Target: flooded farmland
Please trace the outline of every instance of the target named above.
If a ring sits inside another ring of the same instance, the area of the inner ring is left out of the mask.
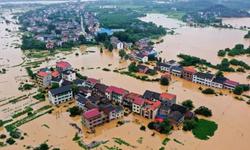
[[[195,138],[191,132],[185,132],[181,130],[175,129],[171,135],[157,134],[152,138],[152,130],[140,131],[140,125],[147,125],[151,120],[138,116],[130,115],[119,120],[129,120],[130,122],[116,128],[118,119],[95,128],[96,135],[90,134],[86,134],[87,129],[82,125],[80,117],[71,118],[66,110],[74,105],[68,103],[62,104],[59,108],[53,107],[55,109],[52,114],[47,114],[41,117],[23,125],[19,129],[24,133],[28,133],[24,140],[18,140],[18,145],[9,146],[2,148],[7,150],[25,149],[23,145],[37,146],[45,141],[54,148],[58,148],[70,150],[82,149],[72,140],[77,130],[68,124],[75,123],[83,129],[83,134],[79,135],[85,143],[89,143],[93,140],[111,140],[105,145],[109,146],[118,145],[111,139],[115,137],[122,139],[141,150],[150,149],[158,149],[163,146],[161,143],[167,136],[171,141],[164,147],[167,149],[176,149],[184,150],[188,149],[207,150],[213,149],[218,150],[231,150],[238,149],[245,150],[249,149],[250,133],[250,107],[243,101],[239,101],[233,98],[236,95],[230,94],[228,90],[223,90],[215,89],[216,92],[222,92],[224,96],[207,96],[201,93],[198,89],[200,87],[204,88],[206,87],[173,76],[170,86],[162,86],[158,83],[154,83],[141,81],[128,76],[115,73],[112,70],[127,67],[130,61],[121,60],[116,49],[112,53],[104,49],[104,53],[100,53],[99,47],[89,47],[83,46],[69,54],[58,54],[48,62],[43,62],[39,67],[52,66],[62,58],[67,61],[75,68],[79,69],[81,74],[101,80],[104,84],[117,86],[142,95],[146,89],[158,92],[168,92],[177,95],[177,104],[190,98],[194,103],[195,107],[206,106],[212,110],[213,116],[207,119],[215,121],[218,125],[218,129],[213,137],[206,141],[202,141]],[[180,27],[180,24],[185,25],[182,22],[168,18],[164,15],[158,14],[151,14],[141,20],[154,22],[158,25],[162,25],[169,28],[173,28],[179,35],[167,35],[163,37],[164,41],[163,43],[156,45],[157,50],[163,52],[160,56],[168,60],[173,59],[177,59],[176,54],[183,53],[203,58],[213,63],[218,63],[222,60],[217,57],[217,50],[232,47],[236,44],[241,43],[249,47],[249,40],[242,39],[246,31],[227,29],[219,29],[210,27],[204,28],[193,28],[185,26]],[[20,36],[11,37],[10,33],[6,32],[5,27],[13,30],[17,25],[11,25],[1,24],[0,34],[1,38],[0,45],[0,59],[1,66],[7,68],[7,73],[0,76],[0,98],[15,96],[16,97],[36,91],[22,92],[18,90],[20,81],[15,78],[18,76],[27,76],[27,74],[22,66],[10,67],[24,62],[22,58],[23,54],[21,50],[5,45],[9,45],[15,40],[20,40]],[[13,104],[8,104],[1,108],[1,118],[8,119],[8,116],[12,114],[12,111],[2,113],[5,108],[13,109],[20,106],[19,110],[27,103],[33,103],[37,100],[29,99]],[[249,72],[244,74],[230,73],[224,74],[229,78],[245,83],[250,83],[246,78]],[[47,100],[32,107],[36,109],[49,104]],[[249,57],[241,56],[237,59],[250,63]],[[133,149],[124,145],[118,146],[124,150]],[[173,141],[174,138],[180,141],[185,145],[181,145]],[[143,136],[143,141],[141,145],[136,141]],[[102,68],[109,68],[111,72],[104,72]],[[7,133],[4,128],[0,128],[0,132]],[[60,117],[56,119],[56,112],[59,112]],[[137,118],[140,122],[140,124],[134,122]],[[102,144],[98,149],[105,149]],[[23,81],[30,79],[22,77]],[[76,52],[81,54],[75,57]],[[45,123],[48,127],[43,126]],[[2,25],[6,26],[2,29]]]

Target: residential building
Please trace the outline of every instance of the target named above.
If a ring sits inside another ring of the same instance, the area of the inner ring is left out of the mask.
[[[75,96],[76,100],[76,106],[77,106],[82,109],[84,109],[84,107],[88,100],[87,101],[87,97],[86,99],[85,96],[81,94],[78,94]]]
[[[225,78],[221,78],[217,77],[213,79],[211,85],[212,87],[216,87],[217,88],[222,89],[224,84],[227,79]]]
[[[116,114],[116,119],[119,118],[123,117],[124,115],[124,110],[122,106],[117,106],[116,108],[115,106]]]
[[[127,95],[125,97],[122,104],[125,106],[127,106],[131,108],[132,108],[132,105],[135,99],[141,97],[141,96],[142,95],[138,94],[132,92]]]
[[[56,69],[58,72],[62,72],[66,70],[70,70],[71,69],[71,65],[67,62],[65,61],[62,61],[58,62],[56,66]]]
[[[214,78],[214,75],[212,74],[206,73],[198,72],[193,75],[193,78],[192,82],[197,83],[199,83],[207,86],[211,86],[212,82]]]
[[[129,92],[130,91],[124,90],[124,89],[113,86],[109,86],[111,87],[107,88],[105,93],[106,97],[110,100],[112,100],[119,103],[123,103],[122,102],[124,98]]]
[[[173,66],[179,67],[181,65],[174,60],[171,60],[167,62],[168,65]]]
[[[53,105],[58,105],[58,104],[66,102],[72,99],[73,97],[73,93],[70,86],[68,85],[66,86],[65,86],[54,89],[49,90],[48,94],[49,100]]]
[[[171,66],[167,64],[159,62],[157,62],[156,67],[158,70],[165,72],[170,72]]]
[[[103,106],[103,108],[102,108],[105,113],[108,114],[109,118],[109,121],[116,119],[116,110],[114,105],[110,104]]]
[[[174,104],[176,104],[176,95],[175,95],[168,93],[161,93],[160,98],[159,96],[159,100],[163,103],[161,104],[166,105],[170,107]]]
[[[152,101],[158,101],[161,94],[159,93],[147,90],[146,90],[142,96],[142,98]]]
[[[141,106],[141,115],[147,118],[151,119],[155,119],[155,117],[158,113],[159,109],[161,105],[161,102],[160,101],[152,102],[154,101],[145,100],[143,106],[142,108]]]
[[[188,108],[184,106],[176,104],[174,104],[171,106],[171,110],[172,112],[177,111],[181,113],[182,114],[186,113],[188,110]]]
[[[184,117],[179,111],[175,111],[171,113],[168,117],[172,124],[176,124],[174,125],[178,126],[184,121]]]
[[[160,108],[159,109],[159,114],[162,115],[166,116],[170,114],[170,107],[166,105],[161,104]]]
[[[226,80],[224,84],[224,88],[227,89],[234,90],[237,85],[239,85],[239,83],[228,79],[229,80]]]
[[[184,68],[183,73],[183,78],[189,81],[192,81],[193,80],[193,76],[196,72],[196,70],[191,68]]]
[[[46,43],[46,48],[48,49],[52,49],[54,47],[54,43],[50,42]]]
[[[85,82],[85,87],[91,89],[98,83],[100,83],[100,81],[96,79],[92,78],[88,78]]]
[[[148,62],[148,56],[146,55],[144,55],[140,53],[136,54],[134,54],[133,59],[139,62],[144,62],[142,63]]]
[[[158,52],[157,51],[155,47],[146,46],[142,48],[140,52],[145,55],[149,56],[150,55],[155,55],[153,56],[157,55]]]
[[[182,76],[183,68],[175,66],[172,66],[170,70],[170,73],[173,75],[180,77]]]
[[[91,96],[92,90],[83,86],[78,86],[78,91],[85,96]]]
[[[41,71],[37,74],[36,78],[37,76],[37,82],[40,87],[48,88],[46,87],[50,86],[52,77],[52,76],[50,71],[43,72]]]
[[[97,110],[99,109],[94,109],[87,111],[83,113],[82,118],[82,122],[88,129],[92,129],[94,127],[98,125],[103,124],[103,119],[101,113]]]
[[[73,83],[78,86],[84,86],[85,82],[85,80],[81,79],[75,79]]]
[[[71,82],[75,80],[76,80],[76,75],[75,71],[71,70],[66,70],[62,71],[61,75],[62,73],[62,78],[68,81],[72,81]]]
[[[85,112],[93,109],[98,109],[99,108],[98,105],[95,104],[90,101],[89,101],[84,105],[83,109]]]
[[[123,42],[122,42],[118,40],[117,39],[114,43],[114,45],[113,45],[115,49],[119,49],[117,50],[123,49]]]
[[[142,65],[138,65],[137,67],[138,69],[139,74],[140,73],[144,73],[144,74],[148,71],[149,67]]]
[[[52,75],[52,77],[56,78],[60,78],[60,73],[58,71],[54,71],[51,75]]]
[[[95,84],[95,86],[93,88],[92,93],[99,96],[104,97],[105,96],[105,92],[108,87],[107,85],[99,83]]]
[[[141,109],[144,103],[145,99],[141,98],[136,98],[133,103],[132,107],[132,111],[137,114],[140,114],[141,113]]]

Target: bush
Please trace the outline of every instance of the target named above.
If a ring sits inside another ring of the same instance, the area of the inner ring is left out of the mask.
[[[79,56],[79,53],[75,53],[75,56]]]
[[[80,138],[77,133],[76,133],[73,139],[73,141],[76,141],[80,139]]]
[[[0,137],[0,139],[3,139],[7,137],[5,134],[1,134]]]
[[[152,120],[150,123],[149,121],[148,128],[150,129],[154,129],[154,122]]]
[[[245,73],[245,72],[244,68],[237,68],[236,70],[237,72],[241,72]]]
[[[13,140],[15,139],[9,138],[6,140],[6,144],[7,143],[11,145],[15,143],[17,141]]]
[[[106,71],[111,71],[111,70],[107,68],[104,68],[101,70]]]
[[[205,106],[201,106],[194,111],[197,115],[198,114],[208,117],[212,116],[212,111],[206,107]]]
[[[188,110],[192,110],[194,107],[193,102],[190,100],[185,100],[187,101],[183,101],[182,104],[184,106],[188,108],[190,109]]]
[[[213,89],[209,88],[206,89],[201,92],[204,94],[214,94],[215,92]]]
[[[161,85],[167,85],[165,86],[169,85],[169,83],[168,78],[163,77],[163,79],[162,77],[160,81]]]
[[[75,117],[77,115],[81,115],[82,111],[83,110],[81,110],[76,106],[75,106],[69,109],[70,115],[70,117]]]
[[[193,120],[187,120],[185,121],[184,121],[182,130],[183,129],[185,131],[190,131],[196,127],[197,125],[197,123]]]
[[[233,91],[233,93],[237,95],[241,95],[244,91],[243,87],[239,85],[238,86],[237,85]]]
[[[202,87],[197,88],[201,91],[202,89],[203,91]]]
[[[142,125],[140,128],[140,130],[145,131],[146,129],[146,127]]]
[[[218,56],[224,57],[226,54],[227,53],[223,50],[219,50],[218,52]]]

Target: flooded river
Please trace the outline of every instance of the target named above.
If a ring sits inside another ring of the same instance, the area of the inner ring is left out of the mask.
[[[153,131],[147,130],[146,132],[139,130],[140,125],[133,122],[127,123],[119,127],[115,127],[118,120],[115,120],[102,126],[96,128],[96,136],[85,134],[86,128],[82,126],[80,117],[70,118],[69,113],[65,112],[67,108],[72,106],[62,106],[56,109],[53,114],[48,114],[41,117],[20,127],[21,132],[25,132],[29,135],[22,141],[18,140],[18,145],[8,146],[7,150],[25,149],[22,145],[28,145],[37,146],[45,141],[54,148],[58,148],[70,150],[74,150],[81,149],[76,142],[72,141],[76,131],[69,123],[75,123],[83,129],[84,134],[79,134],[87,144],[93,140],[111,140],[106,145],[111,146],[116,145],[111,138],[116,137],[120,138],[133,145],[137,145],[139,150],[154,149],[158,149],[163,146],[161,142],[167,137],[172,140],[164,147],[167,149],[190,150],[194,149],[201,150],[233,150],[237,149],[244,150],[249,150],[250,132],[250,107],[243,101],[234,100],[234,95],[225,90],[214,89],[218,92],[223,92],[224,96],[205,96],[197,89],[200,87],[207,88],[173,76],[171,84],[167,87],[162,86],[158,83],[145,82],[123,75],[114,72],[111,70],[127,67],[130,61],[120,60],[117,49],[111,53],[106,50],[101,54],[98,47],[87,47],[83,46],[71,54],[67,55],[57,54],[52,61],[42,63],[41,67],[54,65],[60,58],[64,57],[74,68],[78,68],[83,75],[99,79],[104,83],[108,85],[114,85],[142,95],[145,90],[152,90],[158,92],[165,92],[167,89],[169,93],[177,94],[177,104],[185,100],[190,99],[194,102],[195,107],[206,106],[212,110],[213,116],[207,119],[215,121],[218,125],[218,129],[213,137],[206,141],[202,141],[195,138],[191,132],[186,132],[176,129],[169,136],[162,134],[156,133],[155,137],[150,136]],[[158,51],[163,51],[161,57],[168,59],[177,59],[176,54],[183,53],[193,55],[206,59],[213,63],[219,63],[221,59],[217,57],[217,51],[222,48],[231,47],[238,43],[242,43],[246,46],[249,46],[249,41],[243,39],[245,32],[240,30],[208,28],[193,28],[185,26],[180,27],[180,24],[185,25],[182,22],[168,18],[164,15],[156,14],[151,14],[141,20],[148,21],[152,21],[159,25],[170,28],[174,28],[178,35],[167,35],[163,37],[164,41],[163,43],[156,45]],[[4,25],[3,29],[1,24],[0,34],[1,38],[0,49],[0,61],[1,65],[10,66],[16,65],[22,63],[22,53],[20,49],[16,49],[4,46],[19,37],[12,37],[4,29],[12,25]],[[0,74],[0,97],[16,96],[23,93],[17,90],[18,86],[14,76],[26,75],[24,68],[18,67],[10,68],[5,75]],[[150,120],[137,116],[130,115],[121,119],[135,121],[137,118],[143,125],[147,125]],[[248,82],[245,78],[246,74],[225,74],[236,79],[236,78],[245,83]],[[244,57],[237,58],[243,60],[250,64],[249,58]],[[143,145],[136,142],[140,137],[143,137]],[[184,143],[184,146],[173,141],[174,138]],[[58,110],[60,114],[60,118],[56,119],[55,114]],[[104,72],[102,68],[110,68],[111,72]],[[118,147],[126,150],[131,149],[123,145]],[[96,149],[106,149],[101,146]],[[49,128],[42,126],[44,124],[48,125]],[[76,52],[81,55],[75,56]],[[88,55],[85,51],[89,51]],[[5,134],[7,132],[2,129]]]

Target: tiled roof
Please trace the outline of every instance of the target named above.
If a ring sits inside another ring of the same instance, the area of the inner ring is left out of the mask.
[[[39,71],[38,76],[44,77],[48,75],[48,73],[46,72],[40,72]]]
[[[86,103],[85,107],[89,109],[90,110],[98,108],[98,106],[96,104],[89,102],[87,103]]]
[[[85,117],[85,118],[89,119],[96,116],[100,115],[100,113],[97,109],[94,109],[87,111],[83,114]]]
[[[84,83],[85,80],[81,79],[77,79],[74,81],[74,85],[75,83],[76,85]]]
[[[149,67],[142,65],[138,65],[137,68],[139,69],[143,69],[143,70]]]
[[[184,71],[195,73],[197,71],[195,69],[189,68],[184,68]]]
[[[124,89],[113,86],[111,86],[105,90],[107,91],[105,92],[112,92],[112,91],[118,94],[122,95],[127,91],[125,90]]]
[[[115,108],[116,112],[118,112],[123,111],[123,107],[119,106],[118,106],[116,107]]]
[[[70,91],[71,91],[71,88],[68,84],[67,86],[63,86],[55,89],[51,89],[50,92],[52,95],[55,95],[63,93]]]
[[[89,78],[85,81],[87,82],[91,82],[89,83],[95,84],[99,81],[98,80],[93,78]]]
[[[170,109],[169,106],[163,105],[162,106],[161,104],[160,109],[168,111]]]
[[[141,98],[136,98],[133,103],[138,105],[142,105],[142,104],[145,100]]]
[[[132,93],[129,93],[126,97],[131,99],[135,99],[140,97],[141,95],[136,93],[130,92]]]
[[[212,74],[206,73],[198,72],[194,74],[196,75],[196,76],[208,79],[211,79],[215,76]]]
[[[99,83],[98,83],[93,87],[103,93],[105,93],[105,92],[108,87],[107,85]]]
[[[175,66],[172,66],[171,68],[172,70],[183,71],[183,68]]]
[[[184,116],[178,111],[175,111],[171,113],[168,117],[169,118],[171,118],[177,122]]]
[[[150,108],[154,110],[161,105],[161,102],[160,101],[152,102],[154,101],[145,100],[145,103],[149,104],[150,106],[151,104]]]
[[[56,71],[52,73],[53,78],[54,77],[60,74],[58,73],[60,72]]]
[[[175,95],[168,93],[162,93],[160,96],[160,97],[172,100],[176,95]]]
[[[170,68],[171,66],[167,64],[159,62],[157,62],[157,66],[163,66],[167,68]]]
[[[162,78],[167,78],[171,77],[170,74],[165,74],[160,77]]]
[[[239,84],[238,82],[230,80],[226,80],[225,83],[226,84],[228,84],[236,86]]]
[[[71,65],[67,62],[65,61],[61,61],[57,63],[57,67],[60,67],[64,68],[68,66],[69,65]]]
[[[173,104],[171,107],[172,111],[178,111],[183,114],[183,113],[187,113],[185,112],[189,109],[188,108],[177,104]]]
[[[84,104],[88,101],[83,95],[79,94],[78,93],[76,101],[81,102],[79,103]]]
[[[224,82],[228,79],[224,78],[221,78],[218,77],[214,78],[212,82],[224,84]]]

